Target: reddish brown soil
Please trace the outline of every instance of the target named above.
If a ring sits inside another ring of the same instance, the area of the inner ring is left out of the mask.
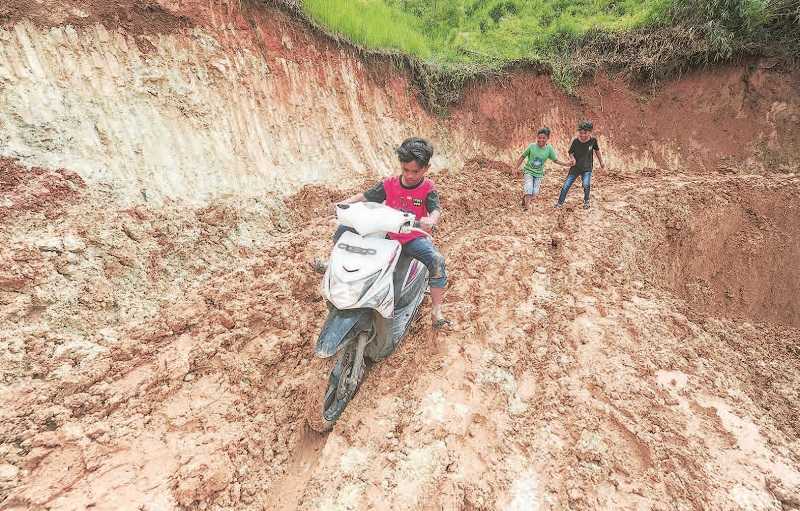
[[[7,158],[0,158],[0,197],[4,199],[0,206],[0,221],[6,221],[9,217],[25,212],[33,212],[44,211],[50,220],[61,215],[68,202],[76,200],[79,196],[80,189],[86,187],[82,178],[75,173],[61,169],[55,171],[51,171],[36,167],[30,168],[25,168],[18,165],[15,160]]]
[[[514,74],[507,80],[469,86],[462,103],[454,108],[454,125],[470,126],[478,137],[498,147],[521,147],[532,139],[538,127],[549,126],[557,139],[564,139],[565,146],[574,135],[579,119],[592,119],[596,133],[630,156],[650,153],[660,167],[666,166],[669,158],[665,151],[680,154],[684,164],[699,172],[747,172],[748,161],[766,162],[774,171],[796,160],[795,155],[800,149],[800,138],[796,135],[800,124],[800,113],[791,109],[783,111],[781,106],[796,101],[796,91],[800,89],[800,72],[780,73],[760,68],[757,63],[746,66],[696,72],[664,84],[655,91],[640,91],[603,75],[578,89],[577,97],[567,98],[551,84],[549,77]],[[553,104],[559,106],[560,116],[556,119],[543,116]]]
[[[758,322],[772,322],[800,327],[800,304],[796,301],[800,285],[800,228],[797,221],[800,216],[800,196],[797,189],[777,184],[769,189],[753,189],[745,181],[725,186],[724,190],[703,190],[694,194],[692,202],[665,208],[663,215],[675,215],[665,218],[667,244],[656,249],[661,256],[654,260],[654,267],[678,293],[701,311],[743,318]]]
[[[24,19],[43,27],[67,24],[80,28],[100,23],[110,30],[122,29],[133,35],[168,33],[191,27],[192,23],[188,17],[169,13],[159,2],[147,0],[92,0],[88,1],[66,0],[58,2],[55,6],[47,2],[35,2],[27,0],[7,0],[0,8],[0,26],[6,27]]]
[[[86,1],[66,0],[54,5],[48,2],[34,2],[26,0],[9,0],[0,7],[0,27],[9,27],[21,20],[26,20],[37,26],[46,28],[51,26],[70,25],[80,30],[99,23],[109,30],[123,30],[132,36],[138,48],[145,54],[153,49],[152,43],[144,36],[148,35],[173,33],[190,28],[194,23],[186,16],[172,13],[165,9],[159,2],[147,0],[127,0],[117,1],[96,0]]]
[[[334,489],[361,480],[369,487],[390,490],[363,494],[355,507],[368,508],[388,499],[401,508],[422,508],[422,500],[446,507],[491,509],[513,497],[520,473],[536,473],[537,489],[558,505],[582,510],[638,501],[640,494],[693,509],[728,502],[726,477],[742,482],[777,459],[798,468],[800,453],[789,446],[798,433],[799,330],[786,325],[720,319],[735,312],[678,299],[664,288],[680,288],[679,271],[662,273],[653,263],[693,261],[685,246],[710,242],[710,232],[685,220],[680,204],[730,218],[730,211],[770,195],[789,212],[800,188],[795,178],[775,192],[766,177],[676,175],[644,187],[636,178],[597,175],[593,210],[577,209],[574,190],[564,211],[554,212],[549,205],[559,187],[557,176],[549,176],[532,213],[518,210],[519,182],[504,163],[473,159],[461,170],[442,170],[435,175],[447,214],[436,240],[448,259],[447,309],[456,326],[436,338],[421,324],[392,358],[374,367],[332,434],[323,437],[307,429],[306,420],[315,417],[327,364],[313,359],[311,349],[325,312],[315,275],[306,270],[306,261],[325,252],[332,227],[322,218],[289,215],[253,248],[229,243],[241,223],[271,222],[240,204],[219,202],[199,209],[179,207],[118,209],[108,195],[80,187],[69,203],[51,197],[40,210],[21,209],[0,224],[4,239],[16,240],[6,248],[0,302],[8,349],[0,357],[4,379],[2,437],[6,459],[19,471],[4,489],[8,509],[106,507],[116,492],[115,503],[162,502],[165,507],[247,509],[266,507],[315,509],[338,500]],[[288,200],[293,209],[322,212],[347,193],[310,187]],[[795,490],[791,477],[777,470],[769,493],[789,503]],[[782,224],[773,217],[757,226],[765,240],[781,239]],[[772,447],[743,434],[730,420],[756,424]],[[424,486],[401,490],[410,473],[424,474],[442,472]],[[17,205],[27,189],[14,185],[4,196]],[[444,458],[422,456],[442,443],[448,447]],[[736,219],[734,232],[754,233],[752,224]],[[597,479],[614,483],[618,490],[597,490]],[[366,455],[362,472],[346,460]],[[743,419],[725,415],[729,402]],[[712,257],[697,272],[713,266]]]

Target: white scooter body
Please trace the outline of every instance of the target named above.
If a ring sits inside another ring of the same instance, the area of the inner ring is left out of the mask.
[[[386,238],[388,232],[400,233],[413,231],[416,219],[413,213],[406,213],[378,203],[361,202],[337,207],[337,222],[358,232],[344,232],[332,249],[321,290],[329,305],[329,314],[319,336],[315,350],[318,357],[326,358],[340,353],[331,374],[323,408],[323,420],[331,424],[337,419],[354,393],[363,375],[365,357],[377,361],[391,354],[406,334],[411,321],[417,312],[427,288],[428,272],[426,267],[418,261],[401,255],[402,247],[400,243]]]
[[[333,247],[326,272],[322,284],[322,295],[339,310],[369,308],[377,311],[385,318],[391,318],[394,310],[394,297],[393,274],[402,248],[400,243],[386,238],[388,232],[409,231],[413,226],[416,216],[376,203],[363,202],[350,205],[345,208],[337,207],[337,218],[340,224],[354,229],[360,234],[345,232]]]

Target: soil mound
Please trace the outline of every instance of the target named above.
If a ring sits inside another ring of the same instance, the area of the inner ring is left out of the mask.
[[[795,219],[800,218],[800,196],[797,189],[790,186],[777,186],[764,190],[755,190],[743,183],[724,192],[702,197],[666,221],[668,246],[654,253],[654,261],[661,261],[666,281],[682,297],[702,311],[724,316],[741,317],[757,322],[771,322],[800,327],[800,305],[797,300],[800,283],[800,230]]]

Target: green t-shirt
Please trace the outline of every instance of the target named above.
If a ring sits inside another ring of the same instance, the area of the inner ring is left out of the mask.
[[[548,160],[557,160],[557,156],[555,151],[551,144],[548,143],[544,148],[540,147],[536,142],[528,146],[524,151],[523,156],[528,158],[523,170],[523,171],[535,177],[544,177],[544,163]]]

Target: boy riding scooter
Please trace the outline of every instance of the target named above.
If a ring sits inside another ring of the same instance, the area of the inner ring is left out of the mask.
[[[433,155],[433,147],[428,141],[417,137],[405,139],[396,152],[400,161],[401,175],[384,179],[367,191],[352,196],[337,204],[337,206],[366,201],[382,203],[392,208],[405,212],[414,214],[422,230],[430,232],[438,222],[441,215],[439,197],[433,182],[425,176],[430,167],[430,160]],[[416,231],[407,233],[388,233],[388,237],[399,242],[402,246],[402,253],[423,263],[429,271],[429,284],[432,303],[432,325],[434,329],[439,329],[451,323],[443,316],[442,309],[443,293],[447,278],[444,258],[434,246],[430,237],[423,232]],[[353,229],[340,225],[334,237],[335,242],[346,232]],[[324,265],[315,264],[315,270],[324,272]]]

